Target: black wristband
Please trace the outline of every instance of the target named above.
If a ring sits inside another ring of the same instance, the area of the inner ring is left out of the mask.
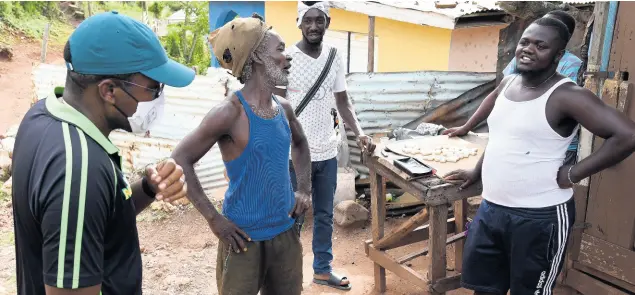
[[[154,199],[156,194],[151,187],[148,182],[147,177],[144,176],[142,179],[142,188],[144,193]]]

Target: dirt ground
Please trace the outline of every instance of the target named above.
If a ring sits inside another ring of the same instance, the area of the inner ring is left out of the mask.
[[[143,281],[144,294],[157,295],[180,295],[217,294],[215,275],[216,252],[218,241],[198,212],[190,207],[168,214],[161,211],[146,210],[139,218],[138,226],[143,255],[144,271]],[[334,270],[349,277],[353,285],[353,290],[346,292],[312,284],[312,265],[311,240],[312,224],[308,221],[302,233],[302,242],[304,250],[304,293],[308,295],[332,294],[367,295],[374,293],[373,264],[365,255],[362,242],[370,237],[369,227],[347,230],[336,228],[334,235]],[[13,124],[18,124],[34,98],[32,71],[39,61],[41,48],[39,43],[20,40],[13,47],[14,58],[11,62],[0,60],[0,96],[3,106],[0,110],[0,135]],[[0,277],[0,295],[16,294],[15,261],[12,216],[10,204],[0,204]],[[387,272],[388,294],[427,294],[410,283]],[[61,48],[50,48],[47,57],[47,63],[63,64]],[[394,256],[400,256],[412,252],[425,246],[426,241],[389,252]],[[425,274],[428,264],[428,257],[421,257],[412,261],[412,268]],[[399,224],[403,219],[389,219],[386,223],[387,231]],[[453,248],[448,246],[448,266],[454,265]],[[455,290],[447,295],[464,295],[471,294],[467,290]]]
[[[182,295],[218,294],[215,279],[216,251],[219,240],[214,236],[204,220],[196,210],[190,208],[176,211],[165,217],[150,211],[141,216],[138,226],[143,254],[144,273],[143,278],[144,294],[161,295],[184,294]],[[333,263],[335,271],[348,275],[354,287],[350,292],[344,292],[321,286],[311,284],[312,269],[311,265],[313,257],[310,246],[312,226],[310,221],[303,230],[301,238],[304,250],[304,290],[303,294],[315,295],[320,294],[340,294],[361,295],[373,294],[373,264],[364,254],[362,242],[370,237],[369,227],[352,230],[344,230],[337,228],[334,237],[334,248],[335,258]],[[7,262],[0,264],[0,294],[4,295],[15,294],[15,264],[11,208],[4,204],[0,210],[0,261]],[[388,294],[425,294],[415,286],[387,272]],[[425,241],[390,253],[400,256],[424,247]],[[425,272],[428,260],[425,256],[413,261],[413,267],[417,270]],[[392,229],[400,220],[390,218],[386,224]],[[454,257],[450,246],[448,256],[448,265],[453,265]],[[448,293],[448,295],[467,295],[468,291],[461,290]]]
[[[195,209],[187,208],[172,213],[167,216],[161,211],[147,211],[140,216],[138,226],[142,251],[144,271],[143,278],[144,294],[157,295],[187,295],[218,294],[215,277],[216,253],[218,239],[214,236],[204,220]],[[312,226],[309,221],[302,233],[302,241],[304,257],[303,276],[304,295],[328,295],[337,294],[364,295],[379,294],[374,291],[373,264],[365,255],[362,242],[370,237],[369,227],[350,230],[336,228],[334,236],[334,270],[350,277],[353,287],[349,293],[311,284],[312,272],[311,234]],[[0,295],[15,294],[16,283],[15,276],[15,260],[11,208],[4,203],[0,209],[0,262]],[[401,295],[428,294],[407,281],[399,278],[387,270],[387,295]],[[425,241],[389,252],[396,257],[418,250],[425,246]],[[428,264],[428,257],[421,257],[412,261],[412,268],[425,274]],[[395,228],[403,219],[387,219],[387,229]],[[452,266],[454,262],[453,247],[448,246],[448,266]],[[469,291],[463,289],[446,293],[450,295],[469,295]],[[560,289],[555,295],[564,295]]]
[[[12,45],[13,57],[12,61],[4,60],[0,58],[0,101],[2,101],[2,106],[0,109],[0,135],[4,134],[9,127],[19,123],[26,112],[29,108],[35,96],[32,74],[33,68],[39,64],[41,53],[41,44],[21,37],[16,37],[16,44]],[[63,64],[63,57],[62,52],[63,48],[51,46],[47,51],[47,55],[46,62],[50,64]]]

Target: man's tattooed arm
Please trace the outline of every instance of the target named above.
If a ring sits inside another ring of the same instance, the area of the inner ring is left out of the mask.
[[[292,135],[291,152],[292,160],[294,165],[294,169],[296,173],[297,187],[298,192],[307,194],[310,197],[312,188],[311,179],[311,162],[308,142],[304,133],[302,127],[295,114],[290,104],[287,100],[280,98],[279,100],[284,110],[288,120]]]

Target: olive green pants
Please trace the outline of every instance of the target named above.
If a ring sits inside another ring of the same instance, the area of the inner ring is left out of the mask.
[[[270,240],[246,243],[247,251],[239,253],[231,252],[229,246],[219,241],[216,272],[217,285],[220,295],[256,295],[260,291],[260,295],[300,295],[302,288],[302,247],[296,229],[292,228]]]

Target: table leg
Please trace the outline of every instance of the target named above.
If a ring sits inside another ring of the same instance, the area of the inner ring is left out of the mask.
[[[467,221],[467,212],[468,206],[467,199],[464,199],[454,202],[454,206],[455,226],[457,234],[465,231],[466,230],[465,226]],[[464,249],[465,239],[458,240],[454,243],[455,251],[455,271],[459,273],[462,272],[462,261]]]
[[[386,216],[386,205],[385,182],[382,176],[378,174],[372,169],[370,169],[371,191],[372,231],[373,243],[379,241],[384,235],[384,223]],[[386,292],[386,280],[385,269],[375,262],[374,267],[375,288],[381,293]]]
[[[428,273],[428,278],[431,285],[434,285],[437,281],[446,277],[447,258],[446,253],[447,225],[446,221],[448,217],[448,205],[440,205],[438,206],[434,206],[429,209],[430,213],[430,219],[429,228],[430,232],[429,239],[429,246],[431,257],[431,262]],[[430,290],[432,294],[436,295],[445,294],[445,292],[440,293]]]

